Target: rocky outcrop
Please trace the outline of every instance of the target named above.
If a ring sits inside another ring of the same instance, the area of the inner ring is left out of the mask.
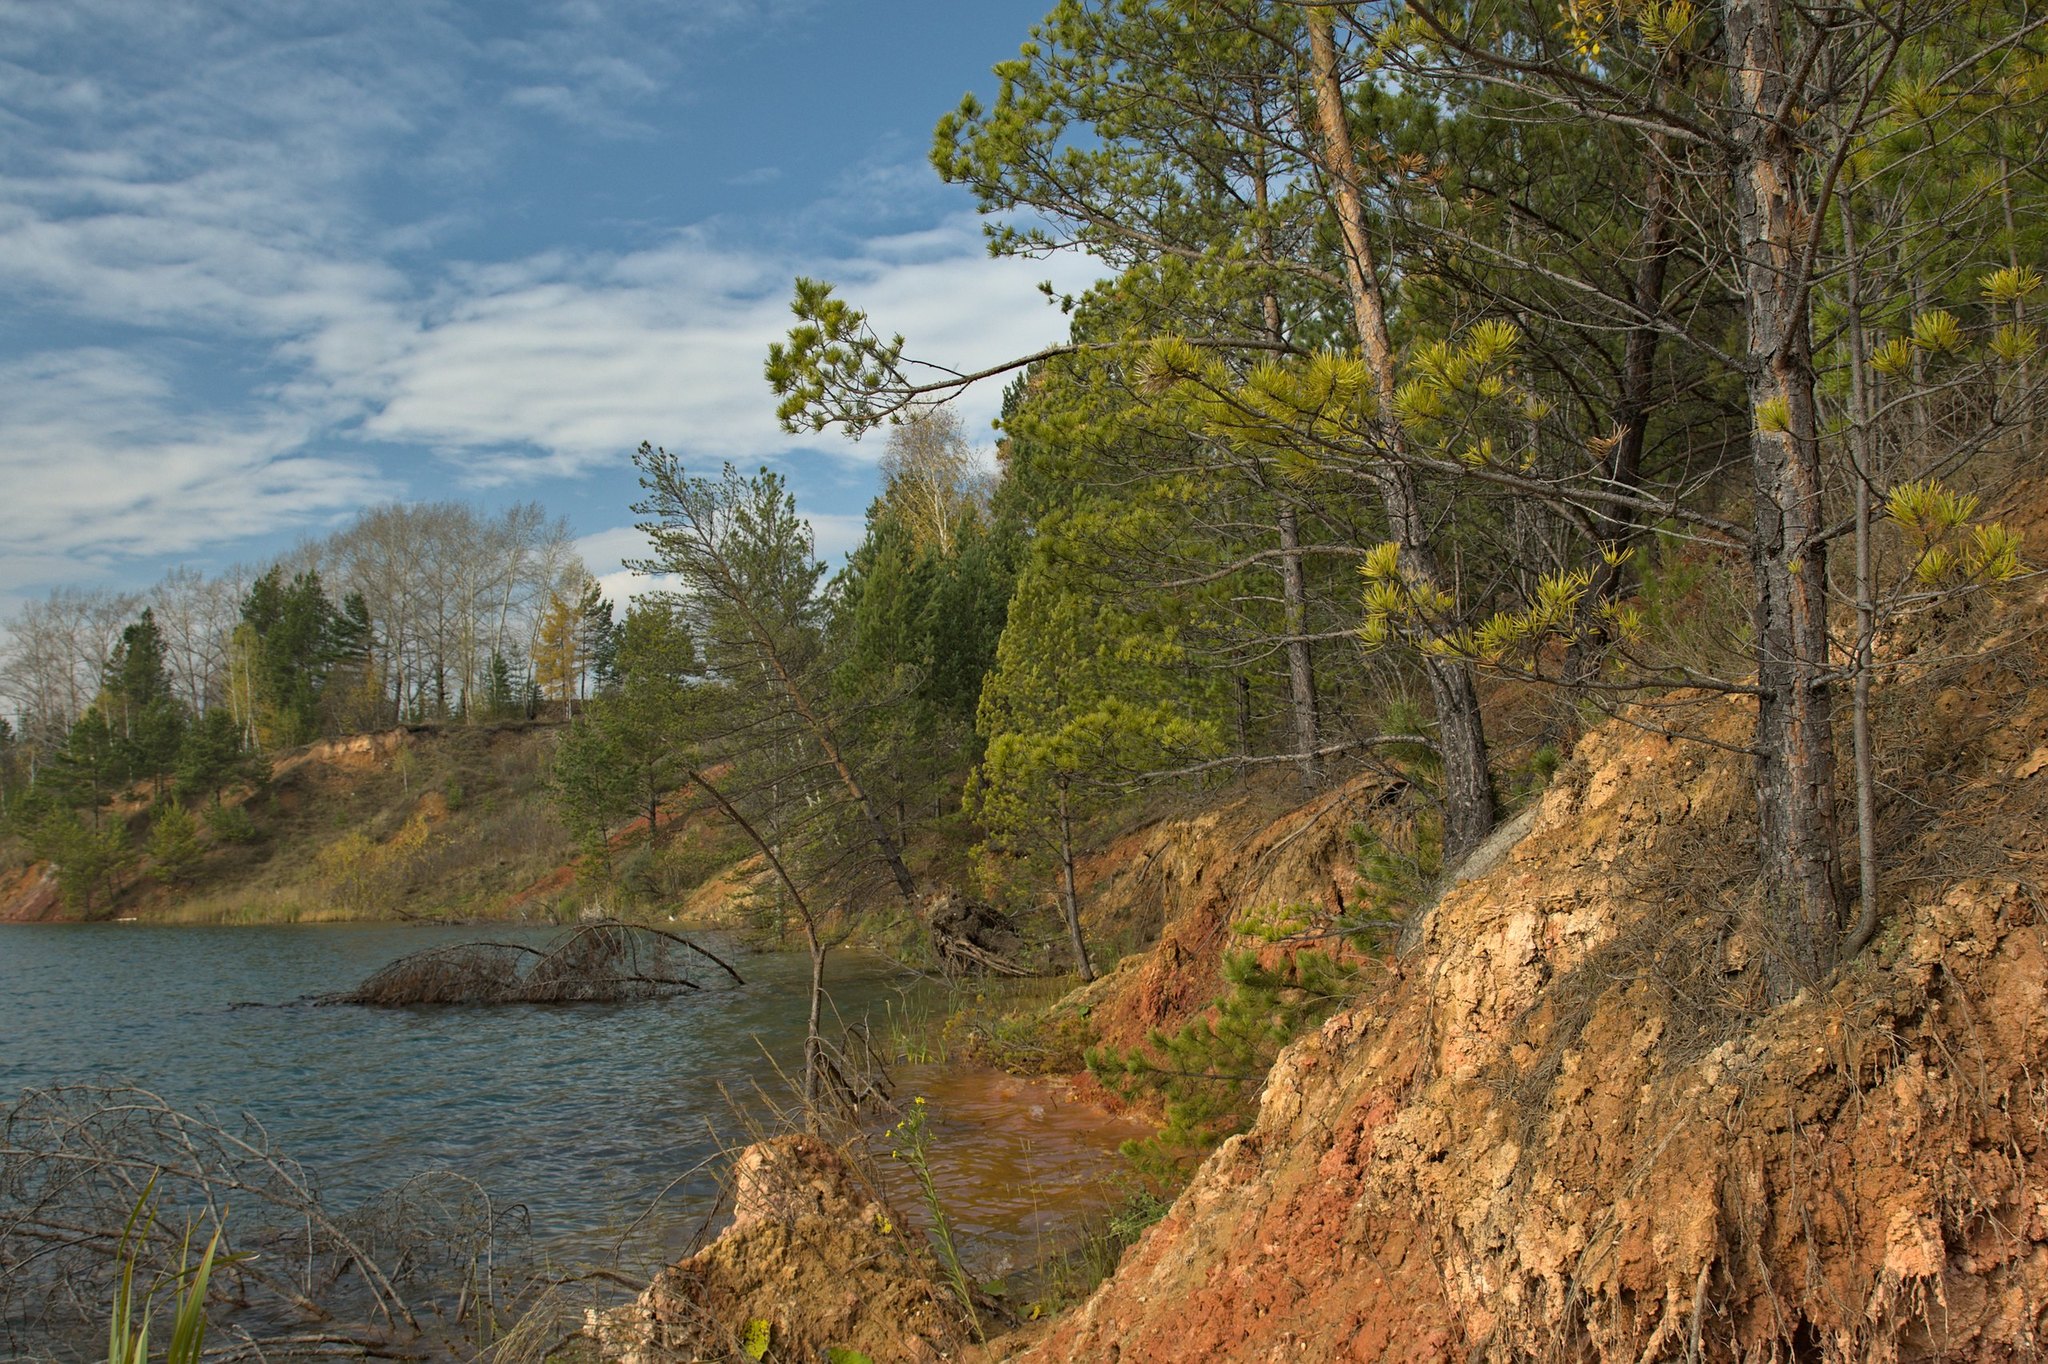
[[[1859,960],[1783,1007],[1767,1008],[1752,969],[1769,921],[1755,912],[1748,770],[1736,753],[1616,725],[1590,735],[1499,866],[1448,891],[1378,988],[1280,1057],[1252,1130],[1227,1142],[1089,1302],[1017,1358],[1057,1360],[2009,1360],[2048,1354],[2048,919],[2037,876],[2048,855],[2048,695],[2033,657],[1902,680],[1888,738],[1895,799],[1886,928]],[[1740,745],[1749,719],[1737,701],[1700,700],[1680,719],[1705,739]]]
[[[876,1361],[932,1362],[957,1352],[968,1336],[961,1316],[918,1237],[838,1152],[811,1136],[788,1135],[758,1143],[741,1152],[733,1168],[735,1217],[731,1227],[702,1251],[662,1271],[633,1304],[593,1318],[588,1328],[605,1360],[623,1364],[673,1364],[684,1360],[740,1358],[749,1328],[765,1322],[768,1359],[820,1360],[829,1349],[855,1351]]]

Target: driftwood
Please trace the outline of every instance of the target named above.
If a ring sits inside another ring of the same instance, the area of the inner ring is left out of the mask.
[[[745,983],[728,963],[682,935],[646,926],[604,921],[576,928],[543,948],[500,942],[452,944],[407,955],[378,970],[352,990],[316,997],[314,1004],[380,1007],[621,1002],[659,998],[706,987],[686,973],[690,953],[714,964],[736,984]]]
[[[1040,974],[1020,960],[1027,946],[1009,917],[991,905],[970,899],[955,889],[943,888],[926,895],[922,909],[936,958],[947,975],[993,974],[1016,978]]]

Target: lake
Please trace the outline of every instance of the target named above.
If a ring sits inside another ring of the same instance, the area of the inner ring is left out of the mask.
[[[684,1249],[717,1197],[713,1169],[676,1181],[718,1149],[712,1126],[733,1138],[741,1131],[725,1092],[779,1087],[766,1055],[794,1074],[800,1061],[808,962],[801,954],[745,955],[707,939],[747,977],[748,985],[631,1004],[375,1010],[350,1007],[262,1007],[351,986],[390,960],[434,945],[483,939],[540,944],[556,931],[499,926],[451,928],[390,925],[211,927],[99,924],[0,928],[0,1097],[63,1081],[122,1081],[157,1091],[175,1107],[251,1115],[308,1172],[327,1207],[341,1211],[426,1169],[447,1168],[480,1182],[499,1203],[524,1203],[536,1243],[567,1262],[611,1262],[621,1228],[639,1221],[616,1261],[639,1275]],[[939,1179],[973,1252],[992,1272],[1028,1257],[1051,1221],[1101,1203],[1116,1141],[1135,1130],[1025,1083],[950,1067],[920,1067],[902,1076],[903,1091],[930,1095]],[[907,986],[902,972],[872,955],[840,951],[830,962],[831,992],[842,1019],[872,1018],[880,1033]]]

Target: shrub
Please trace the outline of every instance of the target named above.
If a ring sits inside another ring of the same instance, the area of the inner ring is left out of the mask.
[[[158,807],[153,817],[147,847],[151,862],[150,874],[165,885],[190,880],[204,854],[204,848],[198,837],[198,822],[178,801],[171,801]]]
[[[1203,1015],[1170,1034],[1155,1029],[1145,1047],[1122,1053],[1107,1047],[1090,1050],[1087,1066],[1103,1085],[1127,1100],[1164,1099],[1166,1122],[1156,1136],[1126,1143],[1122,1149],[1140,1176],[1159,1188],[1177,1187],[1200,1159],[1229,1136],[1248,1127],[1274,1059],[1289,1040],[1328,1017],[1355,989],[1357,967],[1320,950],[1295,950],[1268,967],[1254,951],[1229,953],[1223,963],[1228,990]]]
[[[260,832],[247,808],[242,805],[213,805],[205,809],[202,818],[208,833],[216,842],[226,844],[251,844],[260,837]]]

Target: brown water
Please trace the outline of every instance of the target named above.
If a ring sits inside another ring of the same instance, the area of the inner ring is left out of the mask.
[[[1124,1164],[1116,1149],[1123,1140],[1150,1135],[1150,1126],[1112,1115],[1075,1097],[1064,1082],[1021,1078],[974,1065],[938,1064],[903,1067],[896,1076],[904,1103],[925,1097],[931,1141],[928,1158],[941,1203],[969,1268],[979,1277],[996,1277],[1034,1262],[1069,1242],[1078,1224],[1101,1213],[1118,1198]],[[920,1224],[929,1222],[910,1171],[888,1157],[884,1141],[878,1161],[886,1193],[904,1214]]]

